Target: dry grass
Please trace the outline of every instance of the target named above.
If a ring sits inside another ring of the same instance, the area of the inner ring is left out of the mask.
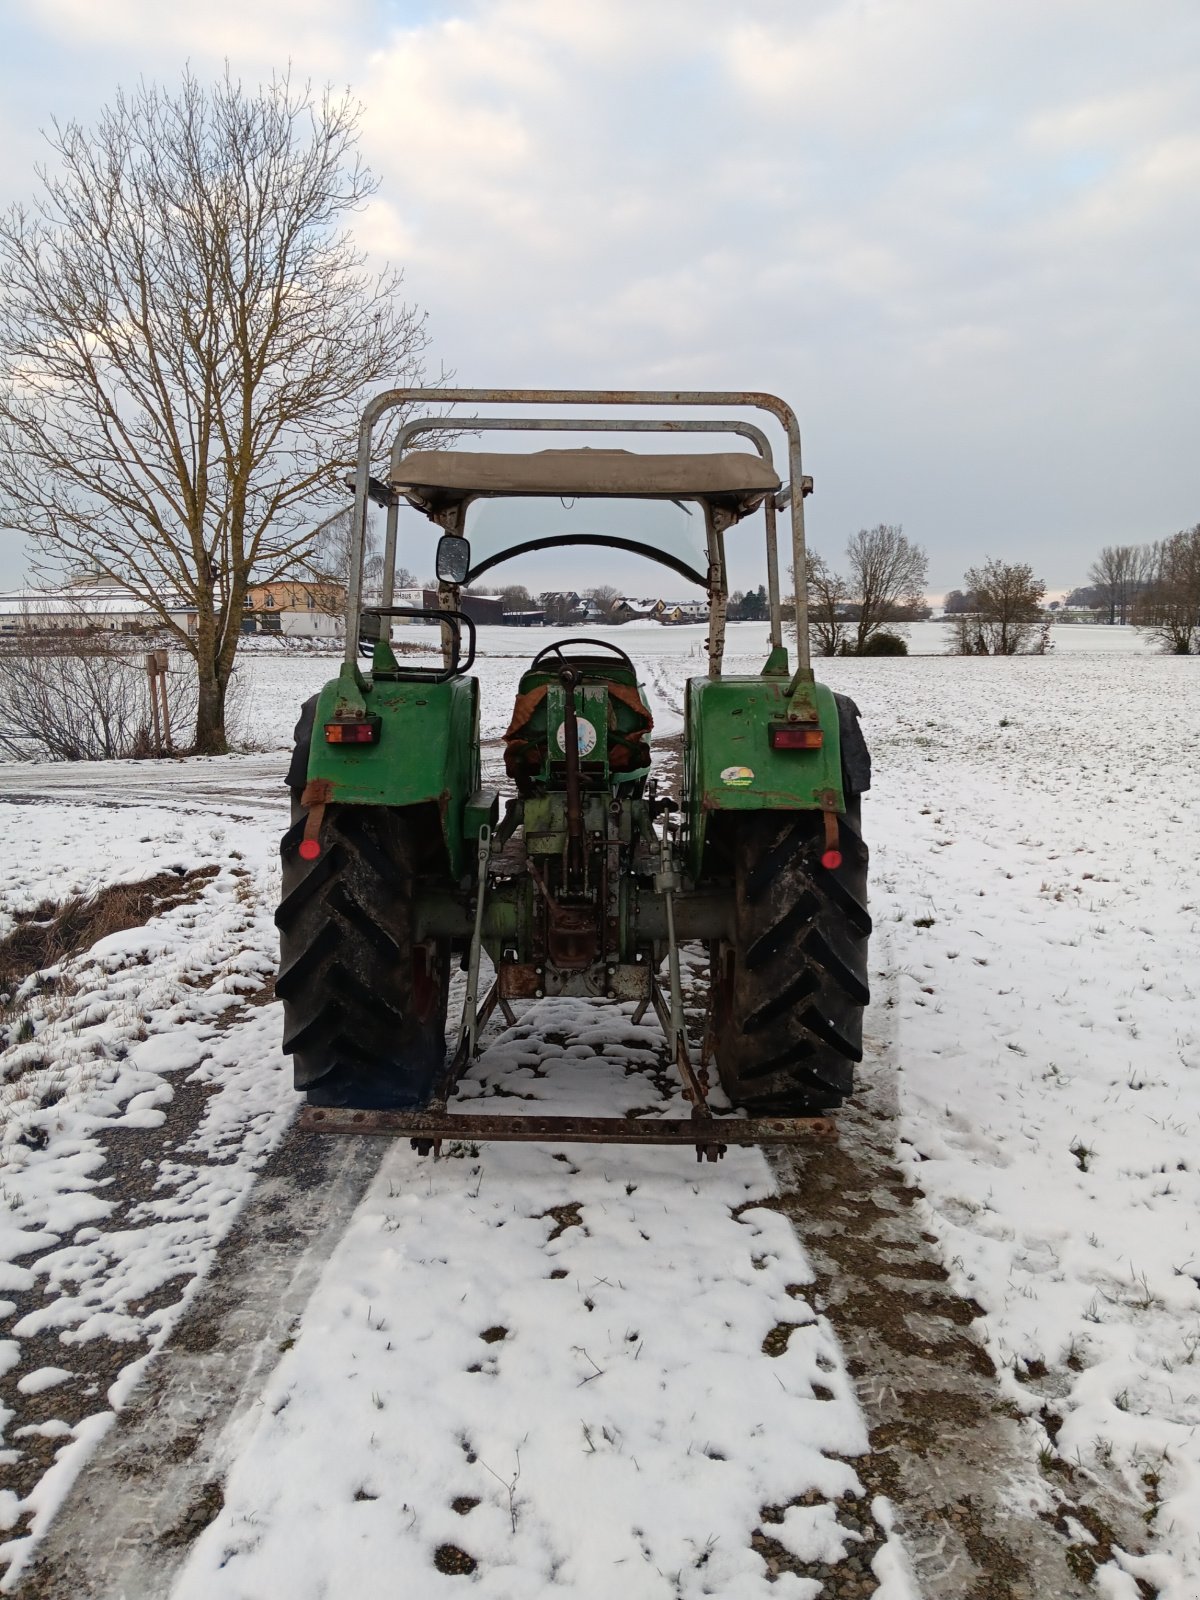
[[[144,925],[151,917],[196,900],[205,886],[220,870],[215,864],[188,873],[166,872],[138,882],[109,885],[88,896],[76,896],[58,905],[47,900],[31,911],[16,914],[17,925],[0,943],[0,1010],[10,1005],[22,983],[31,975],[71,959],[107,936]]]

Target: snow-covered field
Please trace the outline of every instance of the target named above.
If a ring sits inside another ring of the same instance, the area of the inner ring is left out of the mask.
[[[1198,998],[1200,663],[1153,655],[1129,629],[1057,628],[1052,655],[1006,661],[944,658],[944,629],[914,629],[912,658],[822,663],[821,676],[859,702],[876,769],[863,820],[873,849],[873,901],[899,1064],[897,1152],[956,1289],[976,1300],[1004,1399],[1026,1417],[1030,1475],[1070,1467],[1082,1498],[1090,1481],[1116,1488],[1146,1527],[1151,1553],[1106,1562],[1096,1591],[1118,1600],[1200,1594],[1200,1002]],[[802,1561],[834,1563],[858,1541],[833,1514],[867,1439],[831,1326],[803,1297],[812,1272],[783,1218],[744,1203],[770,1195],[771,1172],[755,1151],[698,1169],[689,1152],[490,1147],[435,1165],[391,1148],[260,1400],[230,1431],[223,1508],[195,1543],[172,1598],[436,1592],[460,1551],[482,1595],[818,1595],[818,1580],[786,1572],[772,1584],[748,1539],[764,1507],[792,1505],[770,1532]],[[39,1531],[106,1422],[105,1392],[61,1407],[91,1336],[131,1341],[114,1404],[197,1288],[165,1300],[153,1290],[204,1266],[293,1111],[274,1005],[246,1006],[273,961],[277,758],[265,755],[198,764],[70,769],[0,767],[0,800],[57,795],[61,803],[4,804],[4,915],[119,877],[219,864],[197,901],[98,946],[74,969],[83,982],[28,1001],[34,1034],[0,1056],[6,1074],[1,1289],[15,1301],[0,1360],[18,1370],[24,1345],[57,1335],[57,1354],[20,1378],[42,1436],[64,1444],[30,1500],[0,1496],[18,1563],[30,1552],[21,1515],[36,1510]],[[627,1009],[544,1004],[492,1039],[472,1074],[472,1093],[522,1093],[563,1111],[668,1103],[653,1027],[631,1028]],[[194,1078],[212,1087],[196,1132],[171,1151],[157,1190],[117,1217],[105,1198],[106,1152],[121,1129],[161,1123],[176,1086]],[[298,704],[334,671],[328,657],[248,656],[249,733],[265,751],[285,748]],[[679,732],[682,680],[701,669],[701,630],[626,627],[610,635],[643,666],[660,733]],[[488,630],[483,738],[503,732],[521,665],[548,635]],[[873,1573],[884,1596],[909,1593],[898,1544],[879,1533]],[[766,630],[731,628],[728,671],[760,666]],[[29,1436],[8,1435],[4,1460],[16,1466]],[[768,1335],[795,1323],[780,1355]]]

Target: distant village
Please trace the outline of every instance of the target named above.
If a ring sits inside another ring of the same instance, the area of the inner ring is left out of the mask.
[[[521,586],[512,586],[494,593],[465,589],[460,598],[461,609],[479,626],[558,627],[655,623],[667,626],[707,623],[710,610],[706,599],[679,600],[621,595],[608,588],[582,595],[575,591],[548,591],[533,597]],[[152,632],[161,626],[161,618],[151,607],[119,585],[87,574],[55,588],[32,588],[0,593],[0,635],[29,630],[46,633],[76,631],[133,633]],[[242,632],[249,635],[335,642],[344,632],[346,584],[329,579],[284,579],[252,586],[245,597]],[[1081,588],[1047,608],[1058,622],[1102,623],[1116,620],[1099,592]],[[730,595],[727,614],[730,621],[766,619],[766,594],[760,590]],[[408,586],[395,590],[393,604],[418,610],[438,608],[438,590],[430,586]],[[180,630],[194,636],[197,610],[183,599],[167,597],[163,609]],[[954,591],[946,596],[945,615],[951,616],[965,607],[964,598]],[[785,618],[793,616],[791,604],[784,604]],[[397,617],[397,626],[419,619]]]
[[[679,601],[605,594],[582,596],[575,591],[547,592],[532,600],[524,590],[507,590],[493,594],[465,590],[460,607],[478,626],[556,627],[647,622],[674,625],[708,622],[708,601]],[[87,576],[54,588],[23,589],[0,594],[0,634],[29,629],[41,632],[92,631],[131,633],[155,630],[162,620],[150,607],[117,584]],[[243,633],[318,640],[339,638],[344,630],[346,585],[333,581],[289,579],[253,586],[245,596]],[[392,604],[417,610],[439,607],[438,590],[423,586],[396,589]],[[163,608],[171,621],[189,635],[196,632],[196,609],[181,599],[167,598]],[[398,617],[397,624],[418,620]]]

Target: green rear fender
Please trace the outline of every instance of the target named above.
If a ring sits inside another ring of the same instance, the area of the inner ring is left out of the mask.
[[[820,684],[807,684],[790,700],[785,680],[756,677],[730,677],[721,679],[693,678],[688,682],[685,717],[684,828],[688,871],[694,881],[701,876],[708,819],[715,812],[782,810],[816,810],[842,812],[845,808],[842,774],[838,707],[832,691]],[[772,749],[769,735],[770,723],[788,721],[789,713],[810,714],[815,710],[824,742],[818,750]]]
[[[373,745],[331,745],[324,737],[324,724],[332,720],[341,695],[340,679],[327,684],[318,696],[308,770],[308,780],[327,780],[331,785],[330,803],[401,807],[431,803],[437,805],[452,875],[458,877],[471,869],[463,837],[464,807],[480,786],[479,731],[479,684],[474,677],[458,677],[443,683],[385,682],[367,684],[363,698],[368,714],[380,717],[380,739]]]

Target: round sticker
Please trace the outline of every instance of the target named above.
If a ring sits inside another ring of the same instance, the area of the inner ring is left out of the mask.
[[[597,740],[596,729],[590,721],[583,717],[576,717],[577,727],[578,751],[580,757],[587,757],[594,750]],[[560,750],[565,754],[565,723],[561,723],[556,730],[556,738]]]
[[[754,770],[745,766],[731,766],[724,769],[720,774],[722,783],[728,787],[741,788],[746,788],[754,781]]]

